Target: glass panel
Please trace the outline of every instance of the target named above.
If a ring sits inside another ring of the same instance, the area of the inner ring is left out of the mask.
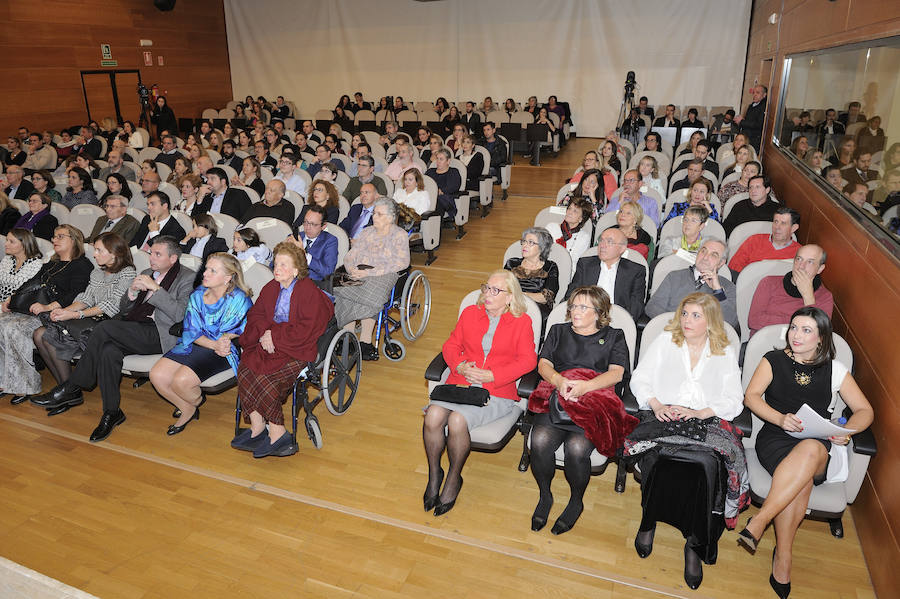
[[[783,93],[778,111],[773,141],[806,175],[815,180],[829,193],[838,199],[883,243],[893,244],[892,251],[898,253],[900,237],[900,218],[897,213],[900,205],[900,38],[894,37],[855,45],[791,55],[785,60]]]

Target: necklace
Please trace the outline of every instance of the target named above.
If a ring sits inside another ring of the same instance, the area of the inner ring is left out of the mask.
[[[812,380],[811,373],[804,372],[794,369],[793,373],[795,382],[799,385],[804,387],[810,384]],[[796,360],[792,350],[788,349],[785,351],[795,364],[799,363]]]

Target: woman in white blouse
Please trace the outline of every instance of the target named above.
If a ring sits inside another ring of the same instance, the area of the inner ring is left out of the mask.
[[[697,292],[688,295],[680,303],[672,320],[644,352],[629,384],[641,410],[641,423],[626,441],[625,456],[640,457],[643,486],[643,518],[634,543],[641,558],[650,555],[657,520],[663,520],[679,527],[686,538],[684,580],[692,588],[697,588],[702,580],[701,560],[714,563],[718,539],[726,525],[733,529],[739,508],[749,503],[749,482],[742,446],[726,422],[734,418],[743,410],[741,375],[735,351],[729,344],[718,301],[711,295]],[[675,460],[701,465],[702,460],[683,454],[671,457],[671,453],[684,452],[686,447],[691,452],[710,450],[728,469],[728,488],[723,511],[715,507],[715,493],[705,493],[707,501],[700,505],[697,498],[702,492],[678,500],[677,495],[687,492],[687,487],[714,490],[716,483],[703,485],[703,474],[683,487],[672,482]],[[702,431],[704,442],[686,438],[682,427]],[[674,518],[669,512],[676,503],[681,511]],[[659,447],[669,448],[666,453],[656,453]]]
[[[573,199],[567,206],[564,220],[560,223],[549,223],[545,227],[549,232],[555,243],[562,245],[570,255],[573,264],[577,263],[584,253],[590,248],[593,234],[593,227],[590,221],[592,207],[589,201],[584,199]]]
[[[4,302],[24,283],[36,275],[43,265],[39,248],[32,232],[21,228],[15,228],[6,234],[5,256],[0,262],[0,302]]]
[[[638,170],[642,179],[642,185],[657,192],[664,199],[667,195],[665,191],[663,182],[659,175],[659,170],[657,161],[655,157],[647,155],[641,158],[638,165]],[[644,193],[644,190],[640,190]]]
[[[123,127],[123,133],[129,136],[127,140],[128,146],[137,150],[143,149],[144,145],[144,141],[142,135],[137,131],[133,122],[129,120],[124,122]]]
[[[430,199],[425,189],[423,176],[417,168],[409,168],[402,174],[402,186],[398,186],[395,190],[393,198],[397,203],[405,205],[413,209],[417,214],[421,215],[429,210],[430,206]]]

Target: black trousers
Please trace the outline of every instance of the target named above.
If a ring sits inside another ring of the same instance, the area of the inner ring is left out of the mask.
[[[135,354],[157,354],[162,352],[159,335],[155,323],[108,320],[98,324],[90,335],[87,347],[68,381],[82,389],[91,389],[95,384],[100,386],[104,412],[118,410],[121,398],[119,387],[122,376],[121,371],[125,355]]]

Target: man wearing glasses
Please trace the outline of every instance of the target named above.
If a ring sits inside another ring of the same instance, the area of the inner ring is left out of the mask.
[[[286,153],[281,156],[279,160],[279,170],[274,179],[284,182],[286,190],[293,191],[305,199],[307,194],[307,185],[306,181],[299,173],[295,172],[298,160],[297,156],[292,153]]]
[[[325,208],[315,204],[311,204],[306,211],[302,225],[302,229],[298,231],[296,236],[288,239],[302,248],[306,253],[309,270],[309,278],[315,282],[318,286],[330,292],[330,282],[328,278],[334,271],[337,265],[338,251],[338,241],[336,237],[324,230],[326,214]]]
[[[622,190],[619,196],[612,199],[606,212],[617,211],[623,202],[630,201],[636,202],[641,208],[645,216],[649,217],[655,224],[658,229],[659,225],[659,204],[652,198],[641,193],[641,177],[639,171],[635,169],[626,171],[623,176],[622,185]]]
[[[87,239],[87,243],[93,243],[100,234],[109,232],[118,234],[129,246],[141,224],[127,213],[128,199],[119,195],[111,195],[106,200],[103,207],[106,214],[97,219],[90,235]]]
[[[597,285],[605,290],[614,303],[626,309],[636,322],[643,311],[646,292],[645,267],[622,257],[627,247],[627,239],[624,233],[615,227],[602,232],[597,248],[597,256],[583,257],[578,261],[573,279],[566,293],[567,300],[572,290],[585,286]]]

